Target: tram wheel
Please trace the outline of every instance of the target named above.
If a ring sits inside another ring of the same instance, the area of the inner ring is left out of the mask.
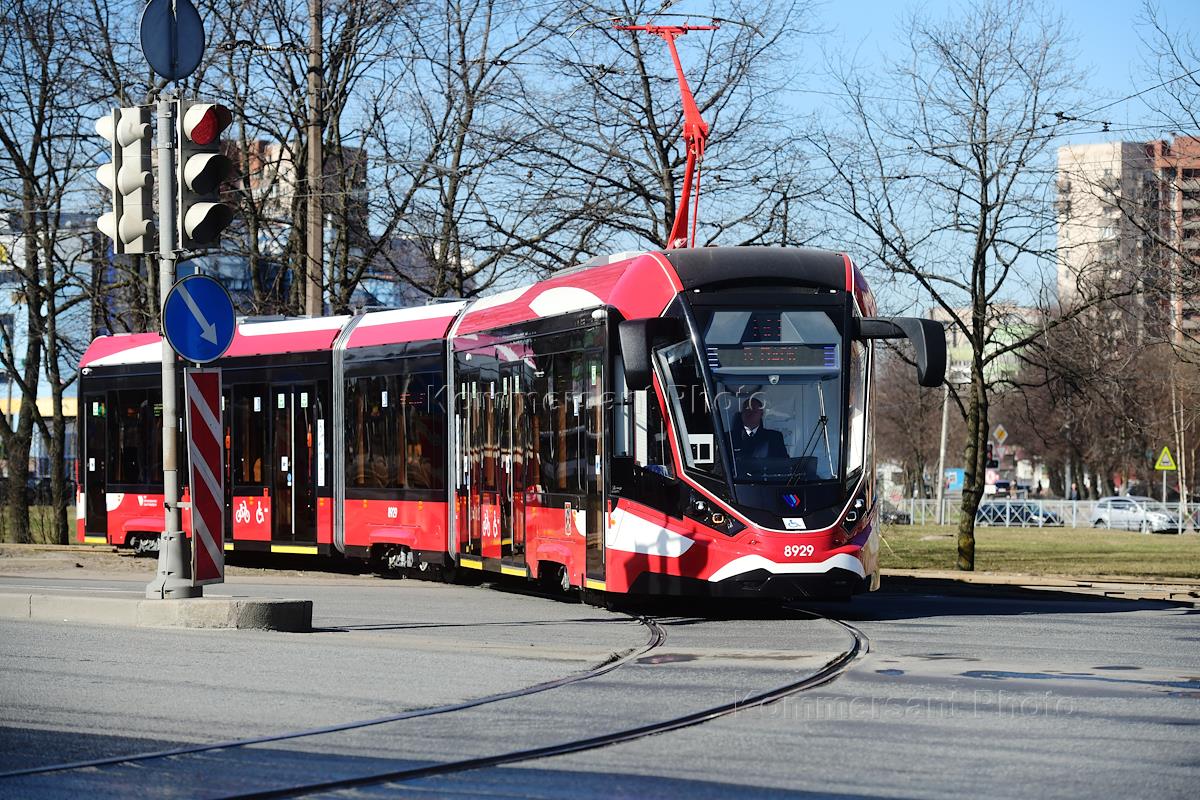
[[[570,578],[569,573],[564,565],[553,562],[541,562],[538,574],[538,582],[545,591],[566,594],[570,592]]]

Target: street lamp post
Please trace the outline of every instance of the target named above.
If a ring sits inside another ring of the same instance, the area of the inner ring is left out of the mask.
[[[944,524],[945,461],[947,441],[948,419],[948,413],[951,383],[959,384],[964,382],[963,368],[961,364],[952,364],[948,370],[944,384],[944,389],[938,467],[937,510],[936,514],[937,524]]]
[[[944,384],[944,390],[940,438],[939,455],[937,477],[937,510],[936,517],[938,526],[944,524],[945,463],[947,435],[950,384],[948,379]]]

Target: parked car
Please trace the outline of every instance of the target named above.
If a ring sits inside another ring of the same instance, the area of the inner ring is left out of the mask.
[[[904,525],[912,525],[912,519],[910,513],[901,510],[886,500],[881,502],[879,518],[881,523],[887,524]]]
[[[1180,519],[1176,513],[1161,502],[1149,497],[1131,495],[1127,496],[1101,498],[1096,504],[1091,521],[1094,527],[1169,533],[1177,532],[1182,527]]]
[[[976,525],[987,525],[1017,527],[1032,527],[1063,526],[1063,518],[1058,514],[1044,508],[1038,502],[1017,500],[1019,501],[991,501],[982,503],[977,510]]]

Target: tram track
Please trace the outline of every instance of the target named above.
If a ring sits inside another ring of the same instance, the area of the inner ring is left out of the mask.
[[[870,640],[861,630],[841,620],[798,608],[787,607],[811,619],[829,622],[843,630],[851,639],[851,645],[807,677],[741,699],[666,719],[592,736],[487,756],[469,758],[327,781],[315,782],[224,796],[224,800],[271,800],[409,781],[514,764],[594,750],[696,726],[749,709],[758,708],[825,685],[837,679],[870,650]]]
[[[648,617],[633,616],[634,620],[646,627],[649,633],[646,644],[610,658],[588,670],[519,688],[452,703],[413,709],[380,717],[276,734],[177,747],[161,750],[33,767],[0,773],[1,780],[111,766],[140,764],[175,757],[268,744],[361,729],[414,719],[451,713],[546,692],[602,676],[644,656],[661,646],[666,640],[666,632],[658,622]]]

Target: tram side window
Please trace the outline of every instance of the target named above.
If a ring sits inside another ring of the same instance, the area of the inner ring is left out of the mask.
[[[268,435],[267,396],[263,388],[238,386],[233,389],[232,430],[232,462],[234,483],[241,486],[264,486],[264,467],[266,460]]]
[[[352,379],[348,382],[346,396],[346,449],[348,486],[360,488],[396,488],[399,484],[398,455],[395,441],[397,409],[394,376],[373,376]]]
[[[613,408],[614,427],[612,453],[614,457],[627,459],[639,466],[661,475],[670,476],[673,472],[673,464],[668,437],[657,395],[652,390],[633,392],[624,384],[623,377],[617,384],[619,392]]]
[[[446,421],[442,398],[438,394],[440,382],[436,373],[414,373],[398,377],[402,383],[404,402],[404,419],[406,428],[404,457],[406,462],[407,484],[409,488],[436,491],[444,490],[444,480]]]
[[[645,457],[647,466],[655,467],[652,471],[668,476],[674,473],[674,463],[670,447],[665,421],[657,395],[648,392],[646,407],[647,425],[647,446]]]
[[[553,439],[556,460],[553,465],[554,477],[550,486],[559,491],[566,491],[575,487],[575,482],[570,480],[570,473],[573,467],[577,448],[573,448],[574,438],[571,434],[571,429],[575,416],[572,412],[571,386],[572,382],[572,359],[569,353],[560,353],[555,356],[555,365],[553,391],[554,406],[552,411],[550,431]]]
[[[716,457],[717,445],[709,396],[691,342],[685,342],[658,350],[659,363],[667,374],[670,385],[664,387],[668,401],[690,441],[679,443],[685,465],[719,476],[723,475],[722,461]]]
[[[121,484],[143,484],[162,483],[162,407],[157,393],[143,388],[110,392],[108,407],[108,420],[109,426],[107,467],[109,482]]]
[[[569,492],[581,489],[579,460],[581,453],[580,440],[583,435],[583,361],[581,353],[560,352],[542,360],[550,367],[543,378],[538,380],[538,388],[546,387],[542,396],[540,428],[541,461],[544,487],[550,492]]]

